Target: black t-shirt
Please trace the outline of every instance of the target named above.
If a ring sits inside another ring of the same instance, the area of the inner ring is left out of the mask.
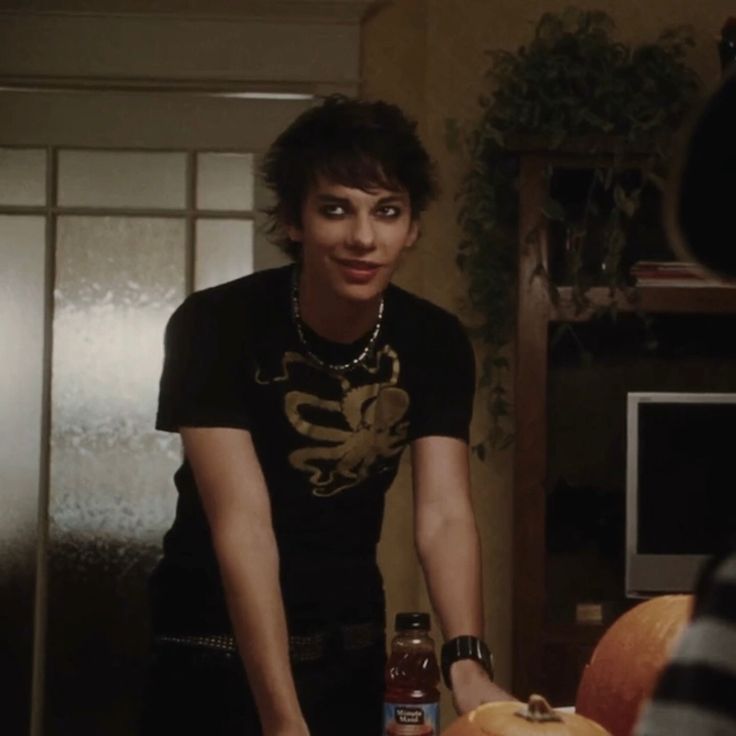
[[[446,311],[391,284],[386,291],[383,324],[373,351],[360,365],[337,374],[318,366],[305,354],[290,312],[291,267],[260,272],[189,296],[173,315],[166,329],[164,369],[161,380],[157,429],[176,432],[180,426],[234,427],[249,430],[270,494],[273,524],[280,555],[282,593],[291,632],[305,631],[336,621],[384,620],[383,584],[376,563],[376,546],[380,536],[385,494],[395,476],[403,447],[420,436],[441,435],[467,440],[474,388],[473,350],[458,320]],[[179,495],[175,521],[164,541],[164,558],[152,577],[155,631],[159,633],[222,633],[230,630],[222,588],[207,523],[187,458],[174,477]],[[348,362],[368,339],[347,346],[326,341],[307,329],[305,334],[312,351],[331,364]]]

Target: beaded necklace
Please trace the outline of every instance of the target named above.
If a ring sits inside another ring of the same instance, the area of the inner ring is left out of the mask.
[[[291,296],[292,316],[300,342],[307,356],[320,367],[335,373],[349,371],[362,363],[374,348],[381,329],[384,310],[384,300],[382,296],[380,301],[377,320],[370,337],[363,349],[354,359],[342,364],[334,364],[323,360],[311,349],[304,332],[304,327],[299,304],[299,291],[298,287],[299,277],[299,270],[295,267],[292,274]]]

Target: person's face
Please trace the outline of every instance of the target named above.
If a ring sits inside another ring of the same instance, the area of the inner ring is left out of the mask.
[[[418,235],[418,222],[413,220],[408,193],[380,188],[364,191],[319,178],[307,194],[301,210],[301,225],[287,228],[290,239],[301,244],[302,279],[315,289],[315,294],[324,294],[326,289],[331,295],[355,301],[374,301],[387,286],[398,264],[403,251],[414,243]]]

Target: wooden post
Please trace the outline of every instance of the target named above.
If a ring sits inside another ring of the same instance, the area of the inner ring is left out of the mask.
[[[542,219],[542,211],[546,197],[546,160],[540,155],[528,154],[521,157],[520,194],[518,306],[515,372],[515,468],[513,510],[513,570],[513,694],[525,701],[538,685],[542,658],[542,630],[544,623],[545,578],[545,488],[546,466],[546,370],[548,345],[549,293],[545,276],[538,273],[539,266],[547,267],[547,230]]]

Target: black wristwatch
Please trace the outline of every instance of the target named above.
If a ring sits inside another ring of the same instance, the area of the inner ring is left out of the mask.
[[[452,689],[450,674],[450,668],[453,663],[463,659],[471,659],[480,663],[492,679],[494,675],[493,657],[487,645],[479,637],[464,635],[451,639],[444,643],[441,649],[441,667],[443,679],[447,688]]]

